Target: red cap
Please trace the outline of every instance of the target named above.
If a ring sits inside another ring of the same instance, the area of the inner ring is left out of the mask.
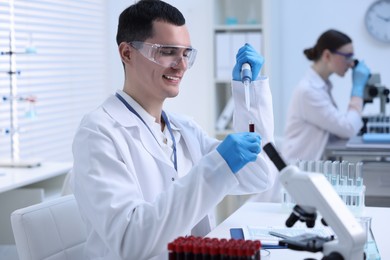
[[[168,247],[167,245],[168,251],[173,251],[174,253],[175,249],[175,245],[174,242],[172,242],[168,243]]]

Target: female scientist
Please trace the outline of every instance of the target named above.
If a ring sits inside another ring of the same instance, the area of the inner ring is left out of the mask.
[[[330,139],[334,137],[341,138],[349,138],[357,134],[363,125],[361,114],[363,107],[363,98],[364,88],[368,80],[370,73],[364,62],[360,61],[356,66],[353,59],[354,53],[352,41],[348,36],[341,32],[334,30],[328,30],[319,37],[315,46],[304,50],[304,53],[309,60],[314,62],[307,72],[294,91],[288,112],[286,126],[284,134],[284,141],[282,147],[282,154],[286,160],[291,161],[298,159],[303,160],[317,160],[321,158],[326,145]],[[331,95],[332,86],[329,77],[334,73],[342,77],[350,67],[353,69],[352,76],[352,89],[351,96],[347,111],[343,113],[339,111]]]
[[[85,249],[85,259],[167,259],[167,244],[180,236],[188,235],[205,236],[213,226],[212,213],[219,202],[228,194],[251,194],[266,190],[273,182],[269,168],[271,164],[265,154],[261,152],[261,142],[273,142],[273,120],[271,95],[267,79],[252,81],[252,101],[251,114],[246,109],[244,99],[244,88],[240,80],[240,70],[243,63],[252,64],[253,79],[257,79],[264,60],[249,44],[239,49],[233,74],[233,93],[236,105],[234,126],[237,133],[229,135],[222,141],[208,136],[191,118],[163,110],[164,100],[178,96],[182,77],[195,61],[196,51],[192,46],[183,15],[174,7],[162,1],[154,0],[141,0],[127,8],[120,14],[117,35],[118,51],[124,67],[125,77],[123,88],[112,95],[99,107],[84,117],[75,136],[73,144],[74,163],[71,178],[71,185],[88,233]],[[256,133],[248,133],[248,123],[251,118],[256,124]]]

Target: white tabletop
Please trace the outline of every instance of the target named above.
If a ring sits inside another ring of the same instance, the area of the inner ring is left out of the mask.
[[[244,228],[249,225],[252,226],[283,226],[287,218],[291,212],[291,210],[283,208],[281,204],[275,203],[263,203],[249,202],[245,204],[235,212],[208,234],[208,237],[225,238],[230,238],[230,228],[235,228],[240,227]],[[361,215],[366,216],[372,216],[372,230],[381,255],[381,259],[390,259],[390,248],[387,236],[390,230],[388,222],[390,219],[390,208],[366,207]],[[288,259],[292,260],[297,259],[302,259],[311,257],[317,259],[322,259],[322,253],[315,253],[295,251],[287,249],[271,249],[270,260],[284,260]]]
[[[22,187],[31,184],[55,177],[67,173],[71,169],[72,165],[70,162],[42,162],[41,166],[30,168],[0,168],[0,193]]]

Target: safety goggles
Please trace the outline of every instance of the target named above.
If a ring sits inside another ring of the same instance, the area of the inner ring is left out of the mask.
[[[197,50],[190,47],[174,45],[163,45],[137,41],[133,41],[128,43],[134,48],[138,50],[144,57],[155,63],[167,68],[177,66],[182,59],[184,60],[186,65],[187,69],[191,68],[196,58]]]
[[[354,59],[354,54],[352,53],[347,53],[336,51],[332,51],[333,54],[336,54],[344,57],[347,62],[352,62]]]

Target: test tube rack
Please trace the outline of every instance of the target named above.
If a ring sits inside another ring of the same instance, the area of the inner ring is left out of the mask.
[[[377,115],[379,116],[375,116],[368,118],[366,125],[368,134],[375,133],[386,134],[390,134],[390,116],[382,115]]]
[[[301,170],[305,172],[314,172],[323,174],[350,210],[355,214],[359,214],[365,205],[365,192],[366,188],[363,182],[363,162],[352,163],[345,161],[313,161],[297,160],[294,164]],[[285,189],[282,189],[282,205],[285,207],[292,208],[295,204],[295,202]]]
[[[247,260],[251,259],[256,260],[260,260],[260,256],[261,242],[258,240],[230,239],[231,240],[214,238],[202,237],[189,236],[187,237],[177,237],[174,241],[169,243],[167,247],[168,247],[169,260],[183,260],[188,259],[211,260],[224,259],[228,260],[233,259]]]

